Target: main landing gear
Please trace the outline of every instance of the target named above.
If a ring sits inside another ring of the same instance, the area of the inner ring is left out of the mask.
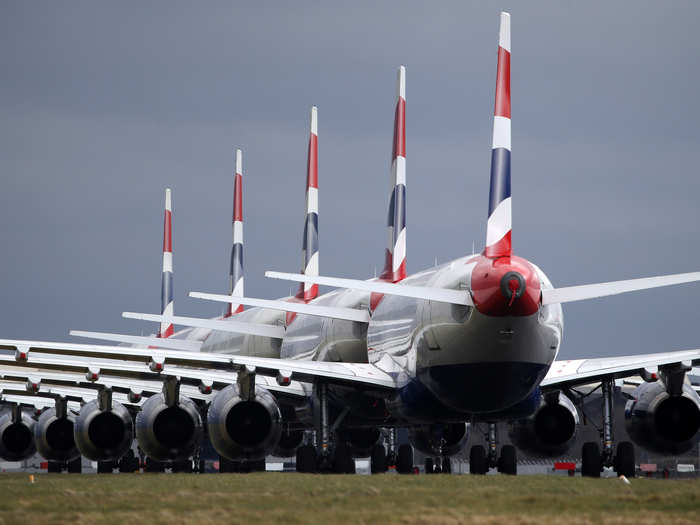
[[[488,455],[483,445],[473,445],[470,450],[470,474],[482,475],[486,474],[489,468],[497,468],[498,472],[504,474],[513,475],[517,475],[517,454],[514,446],[510,445],[504,445],[501,449],[501,453],[499,458],[497,451],[497,427],[495,423],[489,423],[487,436],[488,450]]]
[[[601,381],[602,403],[602,427],[600,431],[602,446],[602,452],[596,442],[585,442],[582,449],[582,458],[581,475],[587,477],[600,477],[603,467],[612,467],[618,475],[629,477],[635,477],[635,453],[633,444],[628,441],[619,442],[614,455],[614,439],[613,435],[614,413],[613,404],[614,380],[610,378]]]

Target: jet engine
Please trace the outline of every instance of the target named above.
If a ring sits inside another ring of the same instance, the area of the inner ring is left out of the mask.
[[[51,408],[43,411],[34,427],[34,437],[36,448],[40,455],[49,461],[62,462],[70,462],[80,457],[80,452],[75,443],[74,434],[75,417],[64,408],[59,409]]]
[[[19,407],[15,406],[12,410],[3,414],[0,418],[0,457],[8,461],[20,461],[33,455],[36,451],[33,434],[34,420],[27,415],[23,413]]]
[[[531,416],[511,422],[509,429],[509,437],[514,444],[522,450],[548,456],[557,456],[567,451],[571,446],[575,438],[580,421],[578,412],[574,404],[567,396],[557,392],[543,397],[539,406]]]
[[[693,445],[693,439],[700,427],[700,399],[697,394],[689,384],[684,384],[680,395],[670,395],[661,380],[653,383],[644,383],[635,389],[632,400],[628,401],[625,410],[625,420],[627,432],[635,443],[651,451],[663,454],[678,454],[683,453],[691,449]]]
[[[243,396],[238,384],[230,385],[219,392],[209,406],[207,417],[209,436],[213,446],[220,455],[231,460],[260,460],[277,447],[282,433],[282,418],[280,409],[273,395],[267,390],[259,386],[254,386],[253,396]]]
[[[450,456],[456,454],[462,450],[468,439],[469,435],[469,426],[465,423],[455,423],[453,424],[435,424],[412,428],[409,432],[409,439],[414,448],[427,455],[436,456]]]
[[[345,428],[339,431],[339,438],[345,442],[350,449],[351,455],[355,458],[367,457],[371,455],[373,447],[380,442],[381,437],[381,433],[379,429],[375,427],[369,427],[365,428]]]
[[[75,441],[82,455],[94,461],[106,461],[117,460],[123,456],[130,447],[134,437],[132,417],[124,405],[115,401],[108,400],[106,407],[101,407],[99,400],[95,399],[83,405],[75,422],[74,433]]]
[[[196,404],[188,398],[177,394],[168,394],[163,393],[151,396],[142,406],[136,418],[136,435],[140,448],[151,458],[157,461],[174,461],[188,459],[193,455],[201,439],[202,433],[202,421]]]

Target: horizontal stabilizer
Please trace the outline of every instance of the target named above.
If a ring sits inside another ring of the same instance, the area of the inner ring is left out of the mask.
[[[331,307],[312,304],[297,303],[279,300],[267,300],[254,298],[240,297],[233,297],[229,295],[224,295],[196,292],[190,292],[189,297],[233,304],[241,304],[249,306],[258,307],[297,313],[365,323],[369,323],[370,317],[369,312],[365,310],[350,308]]]
[[[284,328],[281,326],[249,323],[227,320],[195,318],[176,316],[166,316],[151,314],[128,312],[123,312],[122,316],[125,318],[157,322],[169,322],[178,325],[209,329],[219,331],[282,339],[284,335]]]
[[[469,291],[406,285],[390,283],[381,281],[368,281],[340,278],[317,276],[312,276],[270,271],[266,271],[265,276],[269,278],[300,282],[312,282],[320,285],[379,293],[454,304],[474,306]]]
[[[201,347],[202,343],[198,341],[190,341],[179,339],[150,337],[98,332],[72,330],[68,333],[73,336],[107,341],[118,342],[179,350],[194,351],[199,351]]]
[[[542,290],[542,305],[572,302],[636,291],[660,287],[700,281],[700,272],[687,273],[636,279],[567,287],[547,290]]]

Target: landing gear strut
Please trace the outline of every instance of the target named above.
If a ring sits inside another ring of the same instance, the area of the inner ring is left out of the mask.
[[[504,474],[517,475],[517,454],[514,446],[510,445],[506,445],[502,446],[500,456],[498,454],[498,450],[497,427],[496,423],[489,423],[486,435],[488,449],[488,453],[482,445],[475,445],[471,447],[470,454],[470,473],[480,475],[486,474],[489,468],[497,468],[498,472]]]
[[[581,472],[584,477],[600,477],[603,467],[612,467],[618,475],[622,475],[632,478],[635,474],[635,456],[633,444],[627,441],[620,442],[617,447],[617,454],[614,454],[614,437],[613,433],[614,417],[614,379],[606,378],[601,382],[602,402],[602,426],[600,430],[602,452],[596,442],[585,442],[582,449],[582,461]]]

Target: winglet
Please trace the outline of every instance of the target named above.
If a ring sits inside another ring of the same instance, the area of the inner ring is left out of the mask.
[[[303,239],[303,265],[302,272],[307,275],[315,276],[319,274],[318,213],[318,140],[317,107],[313,105],[311,109],[310,122],[310,132],[308,148],[307,165],[306,212]],[[307,302],[318,296],[318,285],[313,283],[301,283],[296,298]]]
[[[510,13],[501,12],[500,24],[497,75],[494,118],[489,207],[485,256],[495,258],[512,255],[511,235],[512,225],[511,200],[511,112],[510,79],[511,42],[510,33]]]
[[[394,132],[391,170],[392,182],[387,222],[388,230],[388,242],[385,259],[385,266],[380,278],[385,281],[394,282],[400,281],[406,277],[406,129],[405,125],[406,99],[406,91],[405,66],[400,66],[398,71],[397,88],[397,99],[395,111]]]
[[[242,187],[242,150],[236,149],[236,156],[234,182],[233,211],[233,242],[231,252],[229,294],[234,297],[242,297],[244,293],[243,250],[243,219],[242,202],[243,198]],[[229,304],[223,317],[229,317],[234,313],[238,313],[243,311],[243,305],[239,304],[234,308],[234,304]]]
[[[173,291],[173,265],[172,242],[172,209],[171,190],[167,188],[165,194],[164,230],[163,233],[163,258],[162,275],[161,298],[161,311],[163,316],[171,316],[174,314]],[[158,337],[163,338],[169,337],[173,334],[174,330],[172,323],[161,322]]]

